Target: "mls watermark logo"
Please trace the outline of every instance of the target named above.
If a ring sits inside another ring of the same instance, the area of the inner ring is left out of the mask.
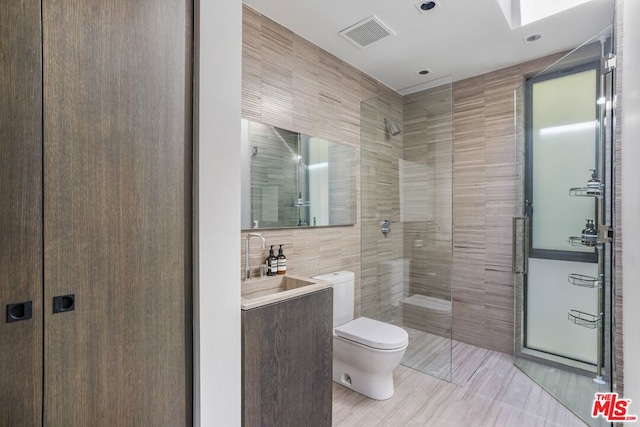
[[[592,417],[596,418],[600,416],[604,417],[607,422],[633,422],[637,421],[637,415],[632,415],[628,414],[629,407],[631,403],[631,399],[619,399],[617,393],[596,393],[592,409]]]

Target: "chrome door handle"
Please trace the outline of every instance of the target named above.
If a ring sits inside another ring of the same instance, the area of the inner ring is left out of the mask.
[[[529,217],[513,217],[512,224],[512,274],[528,274],[529,246],[530,248]],[[517,262],[520,254],[522,257],[522,263]],[[520,247],[520,251],[518,251],[518,247]]]

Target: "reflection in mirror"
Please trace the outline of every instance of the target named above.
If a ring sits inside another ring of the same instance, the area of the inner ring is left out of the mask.
[[[242,124],[242,229],[350,225],[356,222],[356,190],[355,186],[356,162],[356,151],[353,147],[243,119]]]

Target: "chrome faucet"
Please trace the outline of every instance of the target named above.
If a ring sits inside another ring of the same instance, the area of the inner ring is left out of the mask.
[[[251,237],[259,237],[262,242],[262,249],[266,249],[266,239],[261,234],[257,233],[248,233],[246,237],[245,244],[245,280],[251,279],[250,262],[250,241]],[[260,272],[262,278],[263,270],[261,266]]]

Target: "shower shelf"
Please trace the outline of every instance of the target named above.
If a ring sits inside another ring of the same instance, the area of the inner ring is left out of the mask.
[[[583,240],[581,236],[571,236],[573,237],[569,237],[568,242],[573,246],[574,246],[595,247],[599,245],[599,242],[595,241],[588,244],[583,243]]]
[[[591,288],[600,288],[602,284],[600,279],[596,277],[589,276],[573,273],[568,276],[568,282],[574,285],[582,287]]]
[[[572,188],[568,191],[570,196],[583,197],[600,197],[601,193],[600,189],[596,188],[582,187],[575,187],[577,188]]]
[[[568,318],[571,322],[583,327],[591,329],[594,329],[600,326],[600,320],[599,316],[594,315],[586,313],[576,310],[570,310],[568,314]]]

